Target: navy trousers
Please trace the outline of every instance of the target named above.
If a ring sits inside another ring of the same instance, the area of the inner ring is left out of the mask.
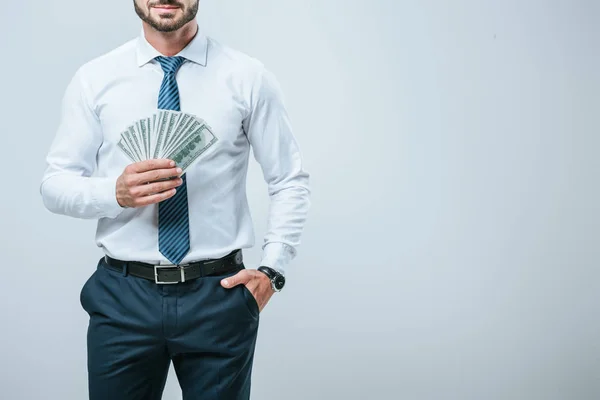
[[[253,359],[259,322],[259,310],[255,298],[243,284],[226,290],[219,283],[224,277],[233,275],[238,271],[216,276],[204,277],[174,285],[160,285],[148,280],[106,268],[103,257],[94,272],[81,289],[80,302],[89,317],[87,341],[89,400],[161,400],[170,364],[172,362],[185,400],[226,400],[249,399]]]

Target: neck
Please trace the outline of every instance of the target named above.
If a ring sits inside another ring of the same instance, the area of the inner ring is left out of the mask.
[[[197,21],[194,19],[176,31],[172,32],[161,32],[154,29],[147,23],[143,22],[143,29],[145,37],[149,44],[151,45],[164,56],[174,56],[187,46],[197,33],[198,29]]]

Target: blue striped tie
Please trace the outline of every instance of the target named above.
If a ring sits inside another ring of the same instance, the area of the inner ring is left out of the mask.
[[[173,264],[179,264],[183,259],[190,249],[187,189],[186,184],[186,173],[182,177],[183,183],[177,189],[176,195],[159,203],[158,218],[159,251]],[[157,108],[180,111],[180,102],[176,76],[177,71],[186,59],[182,57],[160,57],[156,58],[161,65],[164,72],[164,78],[160,89]]]

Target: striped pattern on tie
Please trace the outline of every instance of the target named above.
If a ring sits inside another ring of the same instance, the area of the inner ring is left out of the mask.
[[[182,177],[183,183],[177,189],[176,195],[159,203],[158,218],[159,250],[172,264],[179,264],[190,250],[189,229],[189,217],[186,178],[185,173]],[[164,72],[164,76],[158,98],[158,108],[180,111],[180,102],[176,76],[177,71],[186,59],[182,57],[165,57],[161,56],[156,58]]]

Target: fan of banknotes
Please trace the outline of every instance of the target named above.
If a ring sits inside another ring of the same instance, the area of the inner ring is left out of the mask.
[[[218,140],[205,121],[189,113],[171,110],[159,110],[150,117],[137,120],[122,133],[118,146],[134,163],[150,159],[169,159],[175,161],[178,167],[182,168],[183,173],[209,148]]]

